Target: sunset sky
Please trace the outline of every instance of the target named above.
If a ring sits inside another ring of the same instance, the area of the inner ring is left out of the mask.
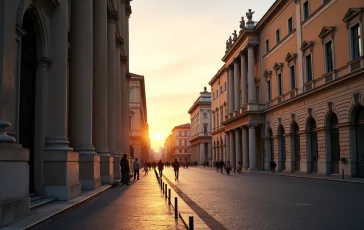
[[[131,2],[133,12],[130,19],[130,71],[145,76],[149,130],[152,148],[158,152],[159,147],[163,147],[165,138],[169,135],[174,126],[190,122],[188,111],[205,86],[210,90],[208,83],[224,63],[221,60],[225,51],[225,42],[235,29],[239,33],[239,22],[249,9],[255,12],[253,20],[258,22],[275,0],[135,0]]]

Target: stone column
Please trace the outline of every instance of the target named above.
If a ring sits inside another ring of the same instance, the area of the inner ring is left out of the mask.
[[[201,164],[206,161],[205,152],[205,147],[204,143],[200,143],[200,160],[199,164]]]
[[[235,143],[236,159],[236,167],[239,161],[241,162],[242,160],[242,147],[241,143],[242,144],[241,140],[242,140],[240,128],[236,128],[238,129],[235,129]]]
[[[243,126],[242,129],[242,143],[243,161],[243,167],[244,169],[248,169],[249,167],[249,151],[248,134],[248,130],[247,128]]]
[[[93,136],[93,143],[95,147],[95,151],[100,155],[100,166],[101,180],[103,184],[111,184],[114,180],[114,168],[113,159],[108,148],[108,104],[107,91],[108,93],[107,78],[107,43],[107,0],[101,0],[97,1],[94,1],[94,50],[94,69],[95,69],[93,77],[93,95],[94,99],[93,104],[94,108],[93,113],[93,125],[94,129]]]
[[[212,163],[212,145],[210,141],[207,145],[208,147],[208,151],[207,152],[209,165],[213,164]]]
[[[57,198],[59,200],[69,200],[81,194],[81,185],[79,182],[79,154],[69,147],[68,134],[68,104],[67,95],[68,81],[67,77],[68,73],[68,27],[69,17],[67,0],[62,0],[57,8],[54,9],[51,20],[51,34],[58,34],[50,39],[50,56],[52,63],[49,68],[48,79],[48,129],[46,132],[46,138],[44,158],[44,170],[41,176],[44,178],[45,192],[46,196]]]
[[[227,68],[229,69],[228,74],[228,114],[229,112],[228,117],[233,113],[234,105],[234,88],[233,83],[234,85],[233,78],[233,66],[231,65]]]
[[[116,131],[117,127],[116,126],[116,77],[116,36],[115,31],[116,23],[118,19],[118,15],[117,11],[109,11],[107,16],[108,20],[107,29],[107,39],[108,69],[107,78],[108,92],[107,97],[108,103],[108,145],[110,152],[114,159],[114,181],[119,182],[121,178],[120,167],[120,162],[121,156],[117,153],[116,144],[116,137],[117,139]]]
[[[250,125],[249,128],[249,169],[252,170],[256,170],[257,165],[256,164],[256,144],[255,127],[256,129],[255,125]]]
[[[235,165],[235,144],[234,146],[235,139],[234,135],[233,130],[229,131],[230,134],[229,135],[229,160],[231,164],[232,167],[235,167],[236,163]]]
[[[246,59],[246,55],[242,52],[240,53],[241,61],[241,72],[242,84],[241,88],[242,94],[242,106],[245,106],[248,100],[247,99],[247,74]]]
[[[234,61],[234,102],[235,102],[234,107],[234,111],[237,115],[239,113],[240,105],[240,74],[239,61],[240,60],[236,59]]]
[[[85,0],[71,1],[71,13],[72,17],[71,24],[71,44],[70,75],[70,135],[71,143],[75,151],[79,152],[79,174],[81,185],[83,189],[95,189],[101,186],[100,169],[100,156],[97,155],[92,144],[92,100],[93,102],[92,93],[93,59],[93,1]]]
[[[254,66],[255,60],[254,53],[254,49],[253,45],[249,45],[248,48],[248,102],[251,103],[256,103],[256,93],[254,71]]]

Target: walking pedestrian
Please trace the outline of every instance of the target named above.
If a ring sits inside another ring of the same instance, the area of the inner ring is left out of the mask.
[[[162,177],[162,173],[164,168],[164,165],[162,161],[160,160],[158,163],[158,168],[160,177]]]
[[[215,162],[216,172],[219,172],[220,165],[220,161],[217,161]]]
[[[226,166],[225,166],[227,174],[230,175],[231,167],[230,161],[227,161],[226,164]]]
[[[275,173],[276,164],[273,159],[272,159],[270,163],[270,168],[272,173]]]
[[[144,165],[144,169],[145,175],[148,175],[149,167],[148,168],[148,163],[145,163]]]
[[[129,185],[130,181],[130,172],[129,161],[127,159],[127,154],[124,154],[121,160],[120,161],[120,168],[122,176],[121,181],[122,184]]]
[[[238,161],[237,170],[237,171],[240,175],[242,172],[242,166],[240,161]]]
[[[139,181],[139,176],[140,164],[137,157],[136,159],[135,157],[135,160],[133,164],[134,174],[134,180],[136,180],[136,177]]]
[[[221,160],[219,164],[221,174],[223,174],[224,163],[222,159]]]
[[[177,160],[176,158],[172,165],[173,169],[174,167],[175,176],[175,180],[178,180],[179,174],[179,172],[180,164]]]

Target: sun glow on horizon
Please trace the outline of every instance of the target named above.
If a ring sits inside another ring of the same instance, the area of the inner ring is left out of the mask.
[[[153,139],[156,140],[161,140],[162,138],[162,137],[161,133],[157,132],[155,134],[154,132]]]

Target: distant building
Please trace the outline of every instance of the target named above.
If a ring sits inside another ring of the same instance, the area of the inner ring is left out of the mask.
[[[207,91],[206,86],[203,92],[200,93],[200,95],[189,110],[188,113],[190,114],[191,124],[191,133],[189,141],[191,145],[190,151],[191,153],[191,161],[195,162],[196,161],[201,164],[207,160],[211,165],[212,160],[211,151],[212,136],[211,138],[211,93]]]
[[[138,158],[142,165],[146,161],[150,160],[149,155],[150,144],[149,135],[149,130],[147,120],[147,111],[146,102],[145,87],[144,76],[133,74],[131,72],[129,83],[129,107],[130,111],[129,116],[130,143],[130,148],[131,154],[134,159]]]
[[[169,159],[172,161],[176,158],[181,162],[188,161],[192,160],[191,159],[190,152],[190,145],[189,141],[190,135],[190,124],[182,124],[184,125],[180,125],[173,128],[172,133],[171,142],[172,146],[171,151],[172,149],[172,155],[176,157]]]

